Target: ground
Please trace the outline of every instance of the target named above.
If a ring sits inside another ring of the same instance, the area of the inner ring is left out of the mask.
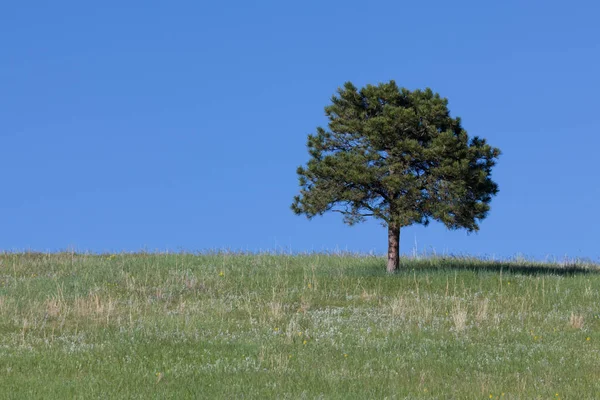
[[[32,399],[40,398],[378,398],[401,399],[427,398],[574,399],[600,398],[600,276],[597,265],[578,263],[574,265],[533,263],[523,260],[504,262],[466,258],[443,258],[403,259],[400,273],[388,275],[383,257],[331,255],[153,254],[0,254],[0,397]]]

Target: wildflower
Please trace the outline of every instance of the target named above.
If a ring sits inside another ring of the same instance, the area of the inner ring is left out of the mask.
[[[312,286],[310,282],[307,286],[309,289],[313,287]]]
[[[275,332],[279,331],[279,329],[280,328],[276,327],[274,329]]]
[[[428,391],[427,387],[426,389],[425,387],[424,392],[427,393]]]
[[[589,336],[588,338],[587,336],[586,341],[590,341],[591,340]]]
[[[494,397],[493,396],[491,393],[489,396],[490,399]]]
[[[219,274],[220,277],[223,277],[224,276],[224,272],[222,271],[220,271]]]
[[[303,343],[305,346],[307,344],[307,340],[304,340]]]
[[[302,332],[298,332],[298,336],[302,336]]]
[[[345,353],[344,352],[344,357],[346,358],[349,356]]]

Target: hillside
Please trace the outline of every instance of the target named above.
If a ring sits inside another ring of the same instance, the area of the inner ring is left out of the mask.
[[[600,276],[597,265],[536,264],[524,261],[499,262],[454,258],[403,259],[400,274],[386,275],[384,258],[328,255],[138,254],[93,255],[64,253],[50,254],[0,254],[0,385],[3,397],[14,398],[361,398],[571,398],[600,398]]]

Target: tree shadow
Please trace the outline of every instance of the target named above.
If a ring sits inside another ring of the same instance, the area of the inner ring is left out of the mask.
[[[446,270],[478,272],[488,272],[493,273],[531,275],[547,275],[568,276],[588,274],[596,274],[600,273],[600,265],[589,262],[576,262],[560,264],[556,263],[548,263],[528,261],[495,261],[475,259],[445,258],[422,260],[409,260],[400,266],[400,270],[404,268],[417,271],[435,271]]]
[[[401,258],[399,270],[393,275],[400,276],[418,274],[455,271],[477,273],[489,273],[519,275],[541,275],[570,276],[596,274],[600,274],[600,264],[589,262],[551,263],[521,260],[509,260],[499,261],[471,258],[449,257],[429,257],[420,259],[406,258]],[[390,276],[386,271],[386,260],[381,258],[374,258],[366,263],[362,263],[360,267],[346,269],[347,274],[355,276]]]

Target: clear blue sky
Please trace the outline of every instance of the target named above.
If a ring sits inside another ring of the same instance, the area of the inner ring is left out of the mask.
[[[306,136],[326,122],[323,109],[338,86],[349,80],[358,86],[392,80],[410,89],[430,87],[449,99],[452,116],[460,116],[469,134],[483,136],[504,152],[493,174],[501,189],[479,233],[449,232],[439,224],[402,230],[402,252],[421,250],[507,257],[521,254],[538,258],[585,257],[600,261],[600,169],[598,152],[600,144],[600,4],[595,1],[346,1],[202,1],[4,2],[0,7],[0,249],[54,251],[70,247],[81,251],[188,250],[224,249],[309,251],[314,250],[386,251],[386,231],[377,221],[347,228],[337,214],[308,221],[288,209],[298,189],[295,167],[307,161]]]

